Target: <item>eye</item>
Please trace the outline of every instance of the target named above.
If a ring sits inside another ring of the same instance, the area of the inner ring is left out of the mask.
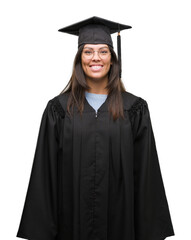
[[[84,54],[89,55],[93,54],[92,53],[92,51],[90,50],[84,50]]]
[[[102,49],[101,51],[100,49],[100,54],[105,55],[106,55],[110,52],[106,49]]]

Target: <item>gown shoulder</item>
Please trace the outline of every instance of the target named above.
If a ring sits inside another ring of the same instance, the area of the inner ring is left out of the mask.
[[[122,93],[123,105],[124,110],[128,111],[131,118],[132,117],[138,112],[143,111],[145,110],[143,109],[148,109],[148,105],[146,100],[139,96],[137,96],[127,91]]]
[[[64,93],[57,95],[53,97],[53,98],[48,101],[48,106],[52,106],[52,107],[57,113],[61,118],[64,118],[66,113],[67,105],[68,98],[69,94],[67,93]]]

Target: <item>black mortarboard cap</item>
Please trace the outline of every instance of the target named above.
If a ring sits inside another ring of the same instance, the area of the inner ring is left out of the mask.
[[[121,44],[120,31],[122,30],[131,28],[131,26],[122,24],[97,17],[95,17],[95,16],[79,22],[63,28],[62,28],[57,31],[63,32],[74,35],[79,36],[78,41],[78,47],[79,47],[84,44],[106,44],[112,47],[113,49],[113,44],[112,39],[110,34],[117,32],[118,32],[118,37],[117,41],[118,47],[117,46],[118,54],[118,58],[120,69],[120,78],[121,76]]]

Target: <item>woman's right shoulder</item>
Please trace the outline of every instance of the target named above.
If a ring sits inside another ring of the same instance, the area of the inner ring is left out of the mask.
[[[61,94],[57,95],[51,99],[49,101],[53,103],[57,103],[58,102],[62,105],[68,104],[67,103],[69,96],[70,93],[66,92],[62,92],[64,93],[59,93]]]
[[[64,92],[60,94],[55,96],[49,100],[47,106],[48,108],[52,108],[52,106],[54,110],[55,109],[63,118],[65,115],[66,110],[67,112],[67,103],[69,95],[69,93],[65,92]]]

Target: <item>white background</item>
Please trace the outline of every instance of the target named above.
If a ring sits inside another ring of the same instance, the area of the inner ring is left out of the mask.
[[[77,38],[57,31],[60,28],[95,15],[125,24],[132,25],[132,29],[121,32],[122,38],[122,50],[123,78],[127,91],[143,98],[148,102],[150,111],[161,168],[173,224],[176,236],[171,239],[182,240],[190,240],[190,232],[191,200],[190,147],[191,122],[190,105],[191,101],[189,81],[191,80],[191,18],[189,1],[183,0],[166,0],[98,1],[66,1],[49,1],[35,0],[31,1],[25,0],[7,0],[0,3],[0,100],[1,107],[0,126],[0,202],[0,239],[7,240],[14,240],[17,232],[23,207],[33,159],[41,117],[48,100],[59,94],[63,90],[71,75],[74,56],[77,49]],[[116,34],[113,34],[114,45],[116,50]]]

